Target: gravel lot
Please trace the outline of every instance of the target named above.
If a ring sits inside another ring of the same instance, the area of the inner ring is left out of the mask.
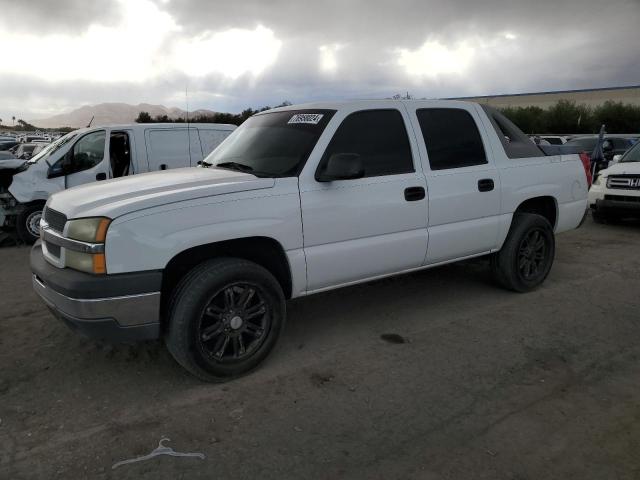
[[[31,290],[27,247],[0,248],[0,479],[54,478],[259,479],[307,478],[420,479],[640,479],[640,224],[596,225],[589,218],[582,229],[559,236],[556,263],[544,287],[525,296],[504,291],[491,284],[484,260],[453,265],[289,302],[289,325],[278,348],[262,368],[243,379],[221,385],[204,384],[182,372],[160,343],[115,347],[99,345],[74,334],[50,315]],[[172,440],[164,444],[180,452],[202,452],[206,459],[161,457],[112,469],[117,461],[148,454],[164,435]]]

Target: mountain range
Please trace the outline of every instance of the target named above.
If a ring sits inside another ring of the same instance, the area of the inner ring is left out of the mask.
[[[86,105],[69,112],[45,118],[32,120],[28,122],[40,128],[75,127],[85,127],[93,117],[92,125],[108,125],[134,123],[139,113],[143,111],[147,112],[153,117],[160,115],[166,115],[171,119],[184,118],[187,112],[179,108],[143,103],[136,105],[121,103],[103,103],[96,105]],[[214,115],[214,111],[202,109],[188,112],[190,117],[194,117],[198,115]]]

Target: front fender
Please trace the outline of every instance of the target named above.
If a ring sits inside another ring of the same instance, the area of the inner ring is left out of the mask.
[[[173,204],[143,215],[138,213],[116,219],[109,228],[106,240],[106,251],[107,273],[112,274],[139,271],[164,269],[172,258],[187,249],[219,241],[258,236],[271,238],[279,242],[286,252],[302,249],[302,227],[298,191],[284,194],[187,205]]]

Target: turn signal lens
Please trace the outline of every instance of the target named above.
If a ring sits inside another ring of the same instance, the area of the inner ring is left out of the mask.
[[[106,264],[105,255],[103,254],[93,254],[93,273],[96,274],[105,274],[106,272]]]

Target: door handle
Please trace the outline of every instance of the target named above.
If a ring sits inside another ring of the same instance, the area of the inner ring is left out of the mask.
[[[98,173],[97,173],[95,178],[96,178],[97,181],[106,180],[107,176],[106,173],[102,172]]]
[[[417,201],[421,200],[425,198],[425,188],[417,186],[419,187],[409,187],[404,190],[405,201]]]
[[[494,183],[493,179],[482,179],[478,181],[478,190],[481,192],[485,192],[492,191],[494,188]]]

